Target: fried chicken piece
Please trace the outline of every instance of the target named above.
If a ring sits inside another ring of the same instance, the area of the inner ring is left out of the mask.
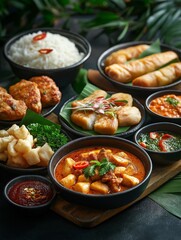
[[[7,93],[7,90],[4,88],[0,86],[0,94],[3,93]]]
[[[36,83],[37,84],[41,94],[41,98],[42,106],[44,107],[53,106],[60,102],[62,94],[61,93],[59,89],[54,81],[54,80],[47,76],[38,76],[28,79],[31,81]]]
[[[29,81],[23,79],[17,83],[11,86],[10,85],[9,91],[10,93],[15,99],[24,101],[28,108],[37,113],[41,113],[42,107],[41,101],[41,97],[40,92],[36,83]]]
[[[23,118],[26,113],[27,107],[23,100],[15,100],[11,95],[7,93],[6,89],[0,87],[0,119],[3,120],[9,120],[7,121],[15,120],[19,120]]]

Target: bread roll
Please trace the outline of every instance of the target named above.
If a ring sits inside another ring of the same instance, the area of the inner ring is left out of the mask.
[[[147,44],[143,45],[138,45],[130,47],[116,51],[111,54],[106,58],[105,62],[105,66],[108,66],[115,63],[120,64],[124,63],[134,58],[138,58],[140,54],[148,48],[149,48],[149,45],[145,45]]]
[[[132,81],[132,83],[134,86],[151,87],[155,87],[164,86],[172,83],[181,77],[181,62],[177,62],[179,63],[174,63],[167,66],[158,70],[144,75],[136,78]]]
[[[151,55],[138,60],[132,61],[128,63],[122,64],[113,64],[105,68],[105,72],[108,76],[114,80],[119,81],[117,82],[127,83],[140,76],[150,72],[154,71],[175,59],[179,59],[176,53],[172,51],[168,51],[166,52],[159,53],[153,54]]]

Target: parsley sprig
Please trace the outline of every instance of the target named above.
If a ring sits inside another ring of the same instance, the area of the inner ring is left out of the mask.
[[[102,176],[111,170],[114,170],[116,166],[106,158],[105,158],[100,161],[96,160],[91,160],[90,163],[91,165],[84,169],[83,172],[86,178],[90,177],[95,175],[96,171],[95,173],[96,169],[97,169],[100,176]]]
[[[165,101],[170,104],[176,107],[178,105],[179,101],[176,99],[171,97],[167,97]]]
[[[37,123],[34,123],[27,125],[27,127],[33,137],[36,138],[35,146],[43,146],[47,142],[54,152],[55,151],[61,146],[62,146],[68,142],[68,140],[67,136],[63,133],[60,132],[60,129],[57,128],[53,125],[45,125]]]

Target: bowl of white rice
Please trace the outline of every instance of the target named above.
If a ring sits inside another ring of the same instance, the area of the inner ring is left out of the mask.
[[[89,57],[91,53],[91,47],[88,41],[82,36],[78,34],[71,32],[59,29],[51,28],[42,28],[40,29],[34,29],[21,33],[10,39],[6,43],[4,47],[4,54],[5,58],[11,66],[12,70],[16,76],[22,79],[28,79],[35,76],[40,76],[45,75],[51,77],[61,89],[70,84],[76,77],[79,71],[83,64]]]

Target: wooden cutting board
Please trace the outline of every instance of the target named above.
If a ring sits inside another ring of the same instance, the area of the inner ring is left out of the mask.
[[[181,171],[181,160],[173,164],[168,166],[154,166],[150,181],[146,189],[142,195],[137,199],[126,206],[114,209],[108,210],[95,209],[75,204],[68,202],[62,198],[58,194],[51,208],[56,213],[77,225],[81,227],[90,228],[94,227],[107,220],[117,214],[121,212],[136,202],[140,200],[155,190],[177,174]],[[52,114],[48,116],[48,119],[54,122],[58,123],[58,120],[56,114]]]

